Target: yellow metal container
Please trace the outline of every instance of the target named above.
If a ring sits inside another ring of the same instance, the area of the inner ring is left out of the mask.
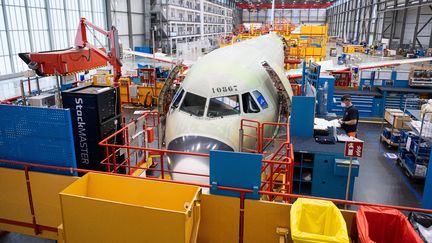
[[[95,85],[109,86],[113,84],[113,78],[114,78],[112,74],[96,74],[92,76],[92,80],[94,86]]]
[[[184,185],[119,176],[94,173],[88,173],[62,191],[60,196],[62,211],[65,242],[194,242],[198,233],[200,210],[198,202],[200,194],[200,187]]]
[[[120,85],[120,100],[122,104],[124,103],[128,103],[130,102],[129,93],[129,87],[131,84],[131,82],[129,78],[123,77],[119,79]]]
[[[327,26],[301,26],[300,33],[302,34],[300,35],[318,36],[327,36],[327,30],[328,32]]]
[[[32,200],[34,208],[34,216],[36,221],[39,225],[53,228],[57,228],[62,222],[61,216],[60,201],[57,194],[77,179],[76,177],[29,171],[29,184],[31,188],[32,196]],[[29,196],[27,188],[25,173],[23,170],[16,169],[0,168],[0,218],[32,225],[32,217],[29,202]],[[30,235],[35,235],[34,228],[17,225],[4,223],[0,223],[0,231],[7,231]],[[42,230],[37,236],[39,237],[58,240],[57,232]]]
[[[355,47],[351,45],[348,45],[343,47],[343,52],[349,54],[353,53],[357,50],[356,49]]]
[[[157,105],[157,99],[163,87],[164,82],[156,82],[156,85],[154,86],[137,85],[133,84],[129,78],[120,78],[120,99],[122,103],[129,103],[138,104],[146,106]],[[132,97],[130,93],[130,88],[132,85],[136,87],[136,96]]]
[[[201,212],[202,218],[200,224],[198,239],[198,242],[207,243],[225,243],[238,242],[239,236],[240,199],[235,197],[228,197],[224,196],[203,194],[201,198]],[[264,241],[243,241],[246,242],[266,242]]]

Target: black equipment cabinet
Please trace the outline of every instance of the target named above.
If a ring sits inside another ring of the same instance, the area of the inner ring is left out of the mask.
[[[73,130],[76,159],[78,168],[92,170],[105,171],[105,167],[99,163],[106,157],[104,148],[98,145],[99,142],[117,131],[121,128],[122,119],[120,113],[120,99],[118,87],[104,86],[88,86],[71,89],[62,92],[63,107],[71,109],[71,115]],[[122,144],[122,137],[119,135],[114,138],[110,139],[110,143]]]

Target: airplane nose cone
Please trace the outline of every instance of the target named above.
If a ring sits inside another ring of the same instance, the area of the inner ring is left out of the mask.
[[[215,139],[210,138],[201,136],[182,136],[171,141],[168,145],[168,150],[182,151],[186,152],[207,153],[211,150],[215,150],[234,151],[231,147],[224,143]]]
[[[215,139],[199,136],[184,136],[172,140],[168,145],[168,150],[208,154],[210,150],[234,151],[235,150],[228,145]],[[168,154],[168,163],[169,169],[178,172],[182,172],[209,175],[209,158],[207,157],[189,155],[173,154]],[[179,181],[203,184],[209,184],[209,177],[187,175],[176,173],[172,173],[172,179]]]

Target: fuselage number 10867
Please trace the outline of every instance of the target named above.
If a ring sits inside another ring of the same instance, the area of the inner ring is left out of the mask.
[[[238,85],[235,85],[231,86],[227,86],[212,88],[212,92],[215,93],[222,93],[229,92],[238,91],[237,86]]]

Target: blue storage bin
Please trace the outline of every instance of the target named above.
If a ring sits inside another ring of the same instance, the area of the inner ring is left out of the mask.
[[[165,75],[164,69],[161,67],[157,67],[155,68],[156,70],[156,78],[167,78],[163,75]]]
[[[154,67],[150,64],[146,63],[138,63],[137,66],[139,68],[152,68]]]
[[[427,142],[423,142],[420,144],[427,144],[427,146],[420,146],[420,145],[418,140],[414,140],[413,142],[412,140],[412,148],[413,152],[417,154],[417,155],[424,156],[429,156],[431,152],[431,144]]]
[[[401,131],[400,136],[401,134],[401,138],[400,138],[402,143],[406,143],[408,136],[408,132],[404,131]]]
[[[415,155],[414,155],[411,153],[406,153],[404,158],[406,167],[408,168],[412,175],[416,177],[423,178],[426,176],[427,168],[428,158],[422,157],[424,158],[419,158],[419,156],[416,162],[415,159]]]
[[[414,172],[415,170],[415,165],[414,160],[415,162],[415,157],[414,155],[410,153],[406,153],[404,157],[405,163],[408,168],[411,172]]]
[[[134,51],[138,52],[149,53],[149,54],[153,53],[153,51],[151,47],[143,46],[136,46],[134,49]]]
[[[389,130],[386,128],[384,128],[383,131],[383,133],[382,133],[385,138],[389,139],[391,136],[391,130]]]
[[[418,141],[419,138],[417,136],[413,136],[409,135],[408,137],[411,139],[410,148],[409,146],[409,151],[414,151],[412,152],[416,151],[414,149],[414,142]],[[408,141],[408,138],[407,139]]]
[[[409,151],[405,148],[400,148],[399,153],[399,157],[403,159],[408,152]]]
[[[164,70],[162,76],[164,78],[168,78],[168,77],[170,70]]]
[[[399,143],[401,141],[401,137],[400,133],[393,133],[392,135],[391,133],[390,140],[394,143]]]
[[[133,83],[137,85],[141,85],[141,81],[140,77],[134,77],[131,79]]]

